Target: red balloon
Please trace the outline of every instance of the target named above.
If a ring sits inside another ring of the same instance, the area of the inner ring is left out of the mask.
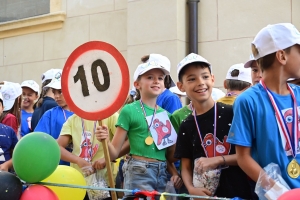
[[[48,188],[41,185],[31,185],[25,190],[20,199],[21,200],[59,200],[55,193],[51,190]]]
[[[279,200],[288,200],[299,199],[300,195],[300,188],[296,189],[293,189],[287,192],[286,192],[277,199]]]

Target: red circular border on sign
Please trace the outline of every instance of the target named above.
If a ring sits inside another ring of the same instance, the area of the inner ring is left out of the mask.
[[[64,66],[62,74],[62,90],[65,100],[69,107],[71,111],[72,111],[79,116],[85,119],[90,120],[101,120],[105,119],[109,117],[118,111],[123,105],[128,95],[129,89],[129,72],[127,64],[124,58],[120,52],[112,45],[105,42],[99,41],[91,41],[81,45],[74,50],[68,58]],[[91,50],[100,50],[105,51],[114,57],[118,64],[121,72],[122,78],[122,83],[120,91],[116,98],[112,99],[112,103],[106,108],[93,112],[84,111],[75,104],[70,95],[68,80],[69,74],[72,67],[77,58],[78,58],[84,53]]]

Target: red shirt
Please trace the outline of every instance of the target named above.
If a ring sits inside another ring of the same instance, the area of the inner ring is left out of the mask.
[[[2,121],[1,123],[11,127],[15,132],[17,136],[18,130],[18,123],[17,118],[13,115],[9,113],[8,113]]]

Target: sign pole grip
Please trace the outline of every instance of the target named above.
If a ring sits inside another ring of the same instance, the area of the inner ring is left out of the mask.
[[[104,153],[106,164],[107,171],[108,175],[109,184],[110,188],[115,188],[115,184],[114,182],[112,170],[111,165],[110,157],[108,149],[108,145],[106,140],[104,140],[101,142],[103,147]],[[113,200],[117,200],[117,196],[115,191],[111,191],[112,199]],[[102,122],[100,119],[98,122],[99,126],[102,126]]]

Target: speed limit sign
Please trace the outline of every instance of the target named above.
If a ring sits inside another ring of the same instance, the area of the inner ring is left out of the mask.
[[[84,44],[75,49],[68,58],[63,69],[62,78],[62,91],[70,109],[79,116],[85,119],[92,120],[101,120],[110,116],[122,107],[127,97],[129,90],[129,85],[130,83],[128,66],[122,54],[113,46],[107,43],[99,41],[92,41]]]

